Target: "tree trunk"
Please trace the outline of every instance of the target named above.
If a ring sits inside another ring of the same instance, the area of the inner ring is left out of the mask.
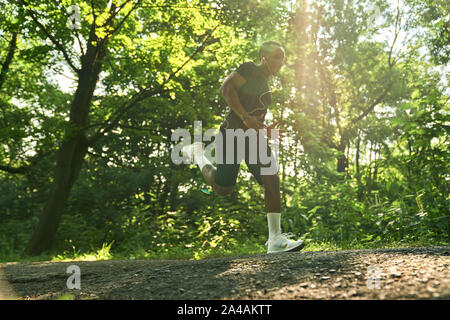
[[[363,192],[361,180],[360,166],[359,165],[360,151],[361,137],[362,136],[358,135],[356,150],[356,177],[357,181],[358,191],[357,195],[358,201],[362,201]]]
[[[342,155],[338,157],[337,173],[338,172],[340,173],[345,172],[348,162],[348,160],[345,155],[346,154],[342,154]]]
[[[360,175],[359,161],[360,155],[360,145],[361,139],[359,135],[357,140],[356,157],[356,161],[355,159],[356,165],[356,174],[358,182],[360,182]]]
[[[346,170],[346,177],[348,180],[351,176],[350,172],[349,171],[350,165],[349,167],[350,151],[351,145],[350,143],[347,147],[347,153],[346,157],[347,161],[345,172]]]
[[[179,182],[174,180],[172,182],[172,186],[171,188],[169,202],[170,200],[170,210],[173,211],[171,212],[176,211],[176,201],[178,197],[178,192]]]
[[[377,163],[379,156],[379,148],[375,148],[374,163],[374,167],[373,180],[376,184],[377,179],[378,167],[378,161]],[[378,143],[376,146],[378,147]]]
[[[88,149],[88,141],[83,128],[87,126],[90,106],[100,71],[105,52],[103,48],[98,48],[89,42],[87,52],[82,58],[82,68],[79,73],[78,87],[75,93],[70,112],[70,117],[63,141],[57,155],[56,167],[54,173],[54,180],[50,194],[39,221],[37,228],[34,233],[24,252],[25,255],[38,255],[50,248],[56,233],[64,210],[73,185],[79,175],[84,157]],[[91,33],[91,39],[95,37],[95,33]]]
[[[371,179],[371,169],[372,153],[372,142],[369,142],[370,144],[369,157],[369,161],[367,167],[367,173],[366,173],[368,177],[368,181],[369,180]]]
[[[348,165],[348,160],[345,153],[346,148],[346,144],[343,137],[341,137],[341,142],[337,149],[339,153],[337,167],[337,172],[341,173],[345,172],[346,169]]]
[[[160,212],[161,214],[165,214],[166,210],[166,205],[169,193],[171,189],[172,180],[172,176],[169,172],[169,176],[168,176],[163,184],[162,192],[161,197],[159,200],[160,208]]]
[[[68,197],[72,187],[80,172],[82,162],[87,150],[86,140],[81,137],[76,137],[62,144],[57,156],[57,162],[55,172],[55,178],[50,195],[33,236],[25,251],[25,255],[38,255],[50,248],[57,230]]]

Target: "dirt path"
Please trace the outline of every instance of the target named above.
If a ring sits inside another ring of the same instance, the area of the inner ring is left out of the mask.
[[[19,297],[12,286],[2,269],[0,267],[0,300],[17,300]]]
[[[285,253],[269,255],[256,255],[198,260],[141,260],[85,262],[81,261],[52,263],[48,262],[36,263],[9,263],[0,265],[20,299],[55,299],[65,294],[70,294],[75,299],[247,299],[450,299],[450,247],[427,247],[425,248],[409,248],[387,249]],[[70,264],[80,267],[80,277],[81,289],[67,289],[67,279],[72,275],[66,272]]]

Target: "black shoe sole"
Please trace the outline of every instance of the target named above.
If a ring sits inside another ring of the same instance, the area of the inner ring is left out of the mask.
[[[304,242],[297,247],[295,247],[287,251],[284,252],[293,252],[302,250],[305,247],[306,243]]]
[[[269,254],[279,253],[288,252],[294,252],[299,251],[305,247],[306,243],[304,242],[298,246],[291,249],[287,251],[274,252],[266,253]]]

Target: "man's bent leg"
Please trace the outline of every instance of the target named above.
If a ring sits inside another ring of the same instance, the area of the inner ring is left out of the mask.
[[[261,179],[263,182],[265,190],[265,204],[266,212],[281,212],[281,206],[280,187],[280,183],[278,174],[274,175],[261,175]]]
[[[261,179],[265,188],[265,204],[267,215],[269,238],[270,242],[281,234],[281,206],[279,182],[279,177],[276,175],[265,176],[261,175]]]
[[[215,167],[211,165],[205,165],[202,170],[202,173],[204,177],[206,182],[213,188],[214,192],[215,192],[220,195],[227,195],[231,193],[234,187],[235,186],[228,186],[226,187],[217,185],[215,182],[215,176],[217,171]]]
[[[268,247],[268,253],[295,251],[301,250],[305,244],[302,240],[293,241],[289,239],[289,234],[281,233],[281,206],[280,187],[280,183],[278,175],[261,175],[261,179],[263,182],[265,189],[265,202],[267,214],[267,218],[269,235],[267,243]]]
[[[224,187],[220,186],[215,183],[215,178],[217,170],[211,163],[204,155],[202,143],[198,142],[184,147],[183,146],[182,151],[185,157],[192,159],[193,158],[195,163],[198,165],[205,180],[213,189],[217,194],[222,195],[226,195],[231,193],[233,189],[233,186],[228,187]],[[227,175],[225,176],[230,177],[230,172],[224,172],[222,167],[222,175]],[[232,177],[233,172],[231,172]],[[237,171],[236,176],[237,178]]]

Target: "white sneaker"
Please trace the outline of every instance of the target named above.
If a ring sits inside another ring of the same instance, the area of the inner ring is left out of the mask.
[[[203,143],[199,142],[195,142],[195,143],[182,147],[181,151],[183,156],[184,157],[189,160],[190,163],[193,164],[194,158],[194,153],[199,153],[203,152]]]
[[[304,241],[300,240],[295,241],[288,238],[295,236],[291,233],[283,233],[273,238],[275,239],[271,239],[266,242],[266,246],[268,246],[268,250],[267,253],[288,252],[301,250],[305,245]]]

